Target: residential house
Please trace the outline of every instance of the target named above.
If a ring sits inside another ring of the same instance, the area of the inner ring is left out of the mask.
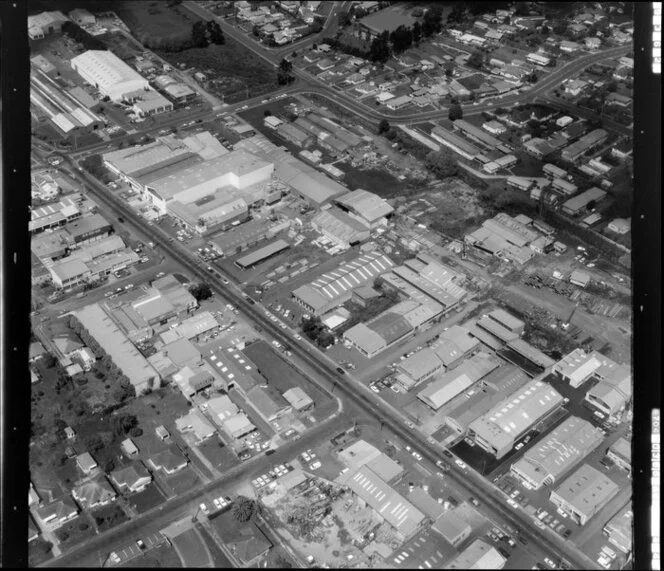
[[[117,493],[112,487],[104,475],[99,475],[98,477],[83,483],[74,488],[72,494],[74,499],[85,509],[90,509],[107,505],[114,501],[117,497]]]
[[[55,501],[38,509],[34,512],[44,525],[48,525],[51,530],[57,529],[66,523],[76,518],[79,513],[79,509],[73,500],[69,496],[62,499]]]
[[[117,469],[111,472],[110,476],[112,481],[118,488],[122,492],[128,491],[133,493],[143,491],[152,482],[152,478],[149,472],[139,460],[122,468]]]
[[[97,462],[93,458],[90,453],[86,452],[77,456],[76,461],[78,467],[82,470],[84,474],[89,475],[94,469],[98,467]]]

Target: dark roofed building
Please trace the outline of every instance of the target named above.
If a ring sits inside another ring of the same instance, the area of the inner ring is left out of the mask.
[[[227,548],[236,559],[245,567],[253,566],[260,558],[268,552],[272,544],[259,527],[254,522],[239,522],[234,518],[233,513],[229,510],[209,521]]]

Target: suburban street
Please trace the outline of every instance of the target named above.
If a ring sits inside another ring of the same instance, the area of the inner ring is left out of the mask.
[[[374,417],[382,429],[387,428],[401,440],[416,448],[428,462],[434,463],[441,458],[441,449],[407,427],[401,413],[385,403],[364,386],[352,380],[349,375],[340,378],[333,362],[306,342],[299,343],[267,318],[257,305],[251,305],[233,286],[224,286],[220,280],[206,272],[191,255],[185,253],[182,248],[170,243],[165,233],[157,226],[146,226],[144,222],[131,208],[109,193],[105,187],[86,174],[76,174],[87,183],[93,196],[116,215],[122,215],[129,224],[137,226],[175,260],[188,270],[189,274],[207,282],[242,311],[248,320],[262,326],[263,330],[279,341],[290,345],[294,354],[311,368],[317,382],[343,400],[346,415],[350,418]],[[571,544],[549,530],[542,531],[532,527],[530,518],[520,510],[516,511],[509,506],[498,490],[471,469],[462,469],[451,463],[448,476],[458,486],[481,501],[488,517],[497,521],[507,522],[534,546],[551,556],[564,552],[573,568],[596,568],[596,563]],[[188,503],[194,505],[203,493],[222,489],[230,479],[246,477],[247,471],[255,469],[256,464],[246,464],[232,469],[225,477],[202,488],[196,488],[158,510],[160,522],[173,521],[186,512]],[[321,439],[321,431],[331,434],[343,430],[344,421],[339,417],[326,424],[318,426],[297,442],[286,445],[270,458],[270,462],[289,459],[304,441],[305,449]],[[123,533],[134,534],[147,523],[151,530],[156,520],[148,514],[100,536],[93,540],[111,546]],[[63,556],[67,565],[78,564],[79,559],[88,557],[90,546],[80,549]],[[63,565],[62,558],[47,563]],[[65,160],[74,168],[70,158]],[[254,461],[259,464],[265,458]]]

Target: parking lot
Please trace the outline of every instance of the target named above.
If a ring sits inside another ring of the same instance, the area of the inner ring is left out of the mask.
[[[143,538],[122,548],[116,550],[109,555],[109,563],[112,565],[123,565],[136,557],[144,555],[145,552],[158,547],[169,541],[161,533],[156,533]],[[139,546],[139,541],[141,542]]]

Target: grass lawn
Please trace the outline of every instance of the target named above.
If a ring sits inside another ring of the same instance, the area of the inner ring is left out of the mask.
[[[240,462],[229,447],[224,446],[221,442],[213,438],[201,443],[198,447],[198,449],[213,466],[221,471],[228,470],[238,464]]]
[[[42,563],[53,557],[51,550],[52,544],[41,537],[39,537],[28,544],[28,567],[33,568],[38,566]]]
[[[205,551],[202,538],[198,534],[195,529],[190,529],[172,538],[173,545],[177,546],[179,554],[182,559],[183,566],[190,567],[206,567],[209,562],[209,557]]]
[[[175,474],[164,479],[167,484],[173,491],[176,495],[180,495],[192,489],[200,483],[199,477],[189,465]]]
[[[175,65],[183,64],[188,68],[195,68],[208,73],[208,80],[205,84],[205,88],[212,93],[224,98],[225,103],[231,103],[273,91],[277,88],[276,73],[274,69],[247,50],[242,45],[227,37],[224,45],[211,45],[205,48],[196,48],[188,49],[178,53],[172,53],[157,51],[159,56]]]
[[[91,515],[94,520],[98,530],[101,533],[126,521],[129,519],[123,509],[118,504],[110,504],[112,505],[102,507],[91,512]]]
[[[517,150],[513,153],[518,159],[519,162],[511,169],[512,173],[516,176],[536,177],[540,177],[544,176],[542,170],[542,161],[536,158],[524,151]]]
[[[131,27],[138,27],[149,29],[151,35],[159,37],[166,37],[181,34],[184,25],[192,25],[197,19],[187,10],[180,7],[168,7],[166,2],[156,1],[123,1],[115,10],[119,17],[125,21]]]
[[[136,45],[132,42],[128,42],[126,36],[119,32],[111,32],[100,36],[100,38],[114,54],[124,61],[132,60],[136,56],[142,54],[138,50]]]
[[[144,513],[157,506],[163,503],[166,499],[157,486],[153,483],[147,487],[144,491],[128,497],[129,503],[133,505],[136,510],[140,513]]]
[[[65,547],[63,550],[65,550],[73,545],[80,543],[94,536],[95,534],[95,528],[91,521],[89,521],[88,516],[84,513],[63,526],[55,532],[56,536]]]
[[[159,547],[148,551],[142,556],[131,559],[119,567],[134,568],[181,568],[183,565],[174,548],[167,543]]]
[[[209,534],[206,529],[197,523],[196,528],[200,534],[208,548],[212,556],[213,564],[216,569],[225,568],[229,569],[233,567],[233,564],[227,557],[218,545]]]

